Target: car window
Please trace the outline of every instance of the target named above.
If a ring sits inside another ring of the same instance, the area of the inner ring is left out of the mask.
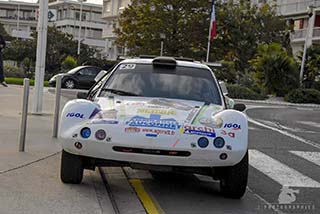
[[[177,67],[173,69],[164,67],[154,67],[153,65],[139,64],[121,64],[108,80],[104,86],[105,89],[114,89],[134,93],[140,96],[149,97],[158,97],[179,99],[194,100],[221,105],[222,103],[218,87],[210,70],[197,68],[177,66]],[[108,96],[109,92],[105,91],[100,94],[100,96]]]
[[[91,68],[84,68],[79,71],[79,72],[81,75],[92,76],[96,76],[97,74],[95,69]]]

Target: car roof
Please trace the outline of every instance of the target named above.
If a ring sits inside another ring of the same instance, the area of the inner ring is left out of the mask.
[[[211,70],[207,65],[202,64],[199,62],[192,62],[188,61],[176,60],[177,64],[177,66],[189,67],[196,68],[200,68],[204,69]],[[152,64],[152,63],[154,59],[148,59],[135,58],[131,59],[126,59],[120,62],[120,64],[127,63],[145,64]]]

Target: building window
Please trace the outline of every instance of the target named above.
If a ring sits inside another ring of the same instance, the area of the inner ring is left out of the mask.
[[[320,15],[316,15],[315,20],[314,28],[315,27],[320,27]]]

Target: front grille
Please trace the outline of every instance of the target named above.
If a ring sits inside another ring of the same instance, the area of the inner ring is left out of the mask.
[[[168,156],[172,156],[187,157],[191,155],[192,154],[188,151],[183,151],[167,150],[149,149],[137,148],[123,147],[115,146],[114,145],[113,150],[117,152],[128,153],[146,154],[151,155],[157,155]]]

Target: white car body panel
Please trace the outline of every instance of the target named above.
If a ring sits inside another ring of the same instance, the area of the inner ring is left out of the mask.
[[[110,160],[155,165],[202,167],[231,166],[241,161],[247,151],[248,145],[248,124],[246,115],[238,111],[227,109],[223,106],[210,104],[206,105],[202,102],[174,99],[121,96],[97,97],[94,102],[79,99],[70,101],[65,105],[61,117],[59,136],[64,150],[71,153],[79,155]],[[115,146],[145,149],[180,151],[186,151],[192,154],[187,157],[137,153],[131,153],[114,151]],[[219,149],[213,146],[213,140],[218,137],[222,137],[225,141],[224,147]],[[107,136],[104,140],[97,140],[94,133],[100,129],[106,130]],[[91,136],[86,139],[80,136],[80,130],[85,127],[91,128]],[[209,145],[205,148],[200,148],[197,142],[200,137],[206,137],[209,141]],[[219,158],[223,152],[229,157],[225,160]],[[83,145],[80,149],[75,146],[78,141]]]

